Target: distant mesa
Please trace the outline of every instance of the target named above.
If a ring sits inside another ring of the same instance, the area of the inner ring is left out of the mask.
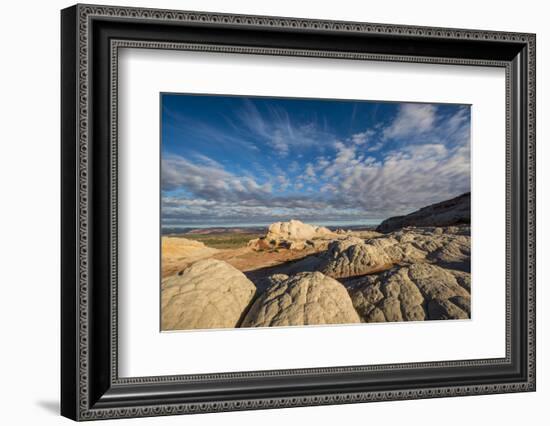
[[[391,217],[385,220],[377,227],[376,231],[387,233],[409,226],[420,227],[431,226],[440,227],[470,224],[471,216],[470,210],[471,206],[471,193],[469,192],[452,199],[441,202],[424,207],[414,212],[404,216]]]
[[[185,227],[181,228],[175,227],[167,227],[162,229],[162,235],[165,236],[199,235],[212,235],[229,233],[236,234],[259,233],[265,232],[266,227],[260,226],[244,226],[240,227],[228,226],[223,227]]]
[[[265,231],[265,227],[245,227],[226,227],[204,228],[195,228],[187,231],[186,234],[193,235],[207,235],[224,234],[229,232],[233,234],[244,234],[254,232],[260,233]]]

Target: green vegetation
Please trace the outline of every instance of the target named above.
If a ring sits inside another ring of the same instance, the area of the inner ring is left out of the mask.
[[[192,240],[199,241],[212,248],[221,249],[234,249],[246,246],[249,240],[256,238],[262,235],[255,233],[218,233],[214,234],[189,234],[181,235],[185,238]]]

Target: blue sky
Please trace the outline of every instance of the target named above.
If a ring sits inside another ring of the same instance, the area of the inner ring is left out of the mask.
[[[405,214],[424,206],[470,191],[470,107],[466,105],[401,103],[337,100],[275,98],[206,95],[161,94],[161,182],[163,227],[180,227],[264,224],[293,219],[320,224],[374,224],[390,216]]]

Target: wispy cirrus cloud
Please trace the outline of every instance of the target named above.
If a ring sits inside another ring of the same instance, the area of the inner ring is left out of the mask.
[[[392,124],[384,129],[383,134],[385,138],[397,138],[409,136],[412,134],[424,134],[432,130],[436,119],[437,106],[430,104],[411,104],[413,103],[401,105],[398,113]]]
[[[186,114],[164,107],[163,110],[165,126],[170,127],[174,130],[184,133],[191,138],[208,143],[218,144],[227,148],[232,148],[237,147],[249,151],[258,152],[259,148],[252,140],[244,135],[231,134],[217,127],[196,118],[189,118]]]
[[[243,107],[236,111],[237,121],[232,123],[233,128],[240,132],[247,131],[250,136],[265,140],[270,147],[281,157],[286,157],[292,148],[297,148],[302,149],[316,145],[329,143],[333,141],[334,135],[326,130],[323,126],[313,120],[298,122],[291,117],[287,111],[276,106],[269,107],[262,113],[254,103],[247,99],[243,100]]]

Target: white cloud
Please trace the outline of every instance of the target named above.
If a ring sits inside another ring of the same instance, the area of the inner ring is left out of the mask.
[[[370,139],[375,135],[376,131],[372,129],[368,129],[364,131],[359,133],[354,134],[351,136],[351,140],[354,144],[358,145],[362,145],[370,141]]]
[[[162,158],[162,174],[161,179],[163,191],[185,190],[201,199],[228,200],[236,201],[245,199],[262,197],[271,193],[272,187],[270,183],[259,184],[254,178],[247,176],[238,176],[225,170],[222,165],[202,155],[199,164],[193,163],[180,156],[173,155]]]
[[[286,157],[289,152],[289,146],[288,141],[280,129],[278,129],[273,132],[273,135],[270,140],[271,147],[281,156]]]
[[[307,163],[304,171],[304,175],[305,179],[309,182],[315,182],[316,180],[316,172],[315,172],[313,164],[309,163]]]
[[[346,154],[347,162],[345,167],[337,166],[338,156],[331,167],[332,173],[330,190],[337,195],[335,203],[352,207],[362,206],[369,217],[386,217],[390,215],[403,214],[432,203],[450,198],[470,190],[469,145],[462,145],[450,150],[441,144],[433,144],[414,145],[398,151],[391,152],[380,161],[376,161],[371,156],[359,161],[359,156],[349,159]]]
[[[355,146],[351,145],[347,145],[340,141],[337,141],[334,145],[335,150],[336,149],[337,153],[335,158],[331,164],[325,168],[323,175],[324,178],[330,178],[338,174],[340,170],[345,168],[350,165],[351,161],[355,161],[356,150]]]
[[[398,138],[416,134],[423,134],[433,129],[436,117],[437,106],[429,104],[413,104],[410,103],[401,105],[398,113],[391,125],[384,130],[383,134],[385,138]]]
[[[296,173],[300,170],[300,166],[297,161],[291,161],[288,167],[288,171],[291,173]]]
[[[369,152],[375,152],[380,150],[384,145],[384,143],[383,142],[379,142],[371,146],[367,147],[366,151]]]
[[[282,174],[280,175],[278,175],[277,178],[276,178],[279,185],[279,188],[284,191],[285,190],[290,186],[290,181],[287,176],[286,176]]]
[[[329,161],[324,157],[320,157],[316,160],[316,164],[315,167],[317,171],[321,171],[325,168],[330,165],[330,161]]]

